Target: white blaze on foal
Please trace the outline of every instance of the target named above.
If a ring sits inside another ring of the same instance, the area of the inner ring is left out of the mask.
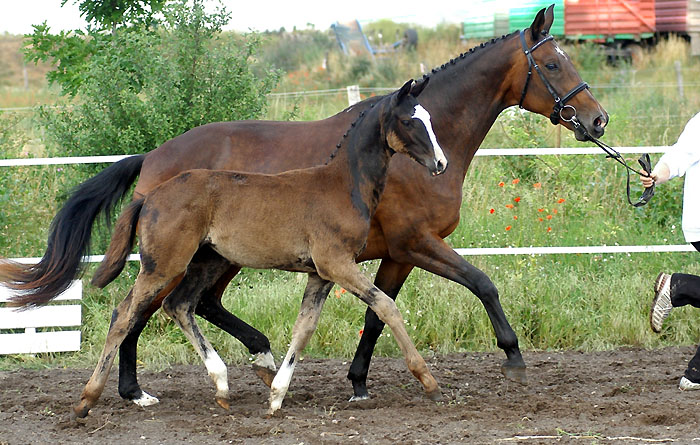
[[[412,118],[420,120],[423,124],[428,134],[434,150],[436,166],[442,165],[444,170],[447,165],[447,160],[438,142],[432,127],[430,115],[426,109],[419,104],[415,106]]]

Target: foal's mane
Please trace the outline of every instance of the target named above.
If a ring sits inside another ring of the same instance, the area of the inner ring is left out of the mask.
[[[342,146],[342,142],[347,138],[353,128],[356,127],[365,116],[367,112],[371,111],[376,104],[396,93],[395,91],[387,95],[378,96],[368,99],[360,103],[367,105],[369,102],[369,107],[361,111],[356,118],[350,125],[346,131],[342,136],[340,140],[336,145],[335,150],[330,154],[329,159],[322,165],[326,165],[333,160],[340,150]]]

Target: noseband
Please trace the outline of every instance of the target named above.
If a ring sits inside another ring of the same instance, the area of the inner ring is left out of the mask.
[[[554,37],[550,34],[535,44],[530,49],[527,45],[525,37],[525,32],[521,29],[520,36],[523,51],[528,61],[528,72],[525,84],[522,91],[519,106],[521,108],[527,92],[532,73],[533,67],[537,73],[550,94],[554,100],[553,112],[550,115],[550,120],[554,125],[558,124],[560,119],[565,120],[561,115],[562,109],[570,108],[574,116],[576,113],[575,107],[565,104],[577,94],[582,91],[590,87],[586,82],[582,82],[561,97],[559,95],[553,86],[547,79],[537,63],[532,56],[532,52],[547,42],[553,40]]]
[[[590,88],[586,82],[582,82],[561,97],[557,93],[552,84],[548,80],[532,56],[532,52],[555,37],[550,34],[529,48],[526,43],[525,32],[521,29],[520,36],[523,51],[528,61],[528,72],[525,84],[522,91],[519,105],[521,109],[528,89],[533,67],[554,100],[553,110],[549,117],[551,122],[556,126],[560,120],[571,124],[582,133],[584,137],[597,145],[611,158],[615,160],[626,168],[627,176],[626,189],[628,203],[635,207],[643,206],[653,197],[655,190],[655,185],[645,189],[642,195],[635,204],[630,197],[630,170],[640,175],[649,177],[652,169],[650,158],[648,154],[642,155],[638,161],[646,174],[629,166],[621,154],[611,147],[590,135],[585,128],[578,120],[576,110],[572,105],[567,105],[568,101],[581,91]],[[562,110],[569,109],[572,113],[571,117],[562,116]]]

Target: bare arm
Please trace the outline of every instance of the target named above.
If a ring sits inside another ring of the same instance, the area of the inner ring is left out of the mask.
[[[655,184],[660,184],[665,182],[669,180],[670,176],[670,170],[668,165],[664,162],[659,162],[654,168],[651,173],[650,177],[646,176],[641,176],[641,180],[642,184],[645,188],[648,188]],[[643,169],[642,172],[646,173]]]

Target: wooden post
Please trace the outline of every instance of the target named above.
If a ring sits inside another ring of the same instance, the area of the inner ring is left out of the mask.
[[[684,99],[684,95],[683,80],[681,69],[681,62],[676,60],[674,64],[675,68],[676,74],[680,99]]]

